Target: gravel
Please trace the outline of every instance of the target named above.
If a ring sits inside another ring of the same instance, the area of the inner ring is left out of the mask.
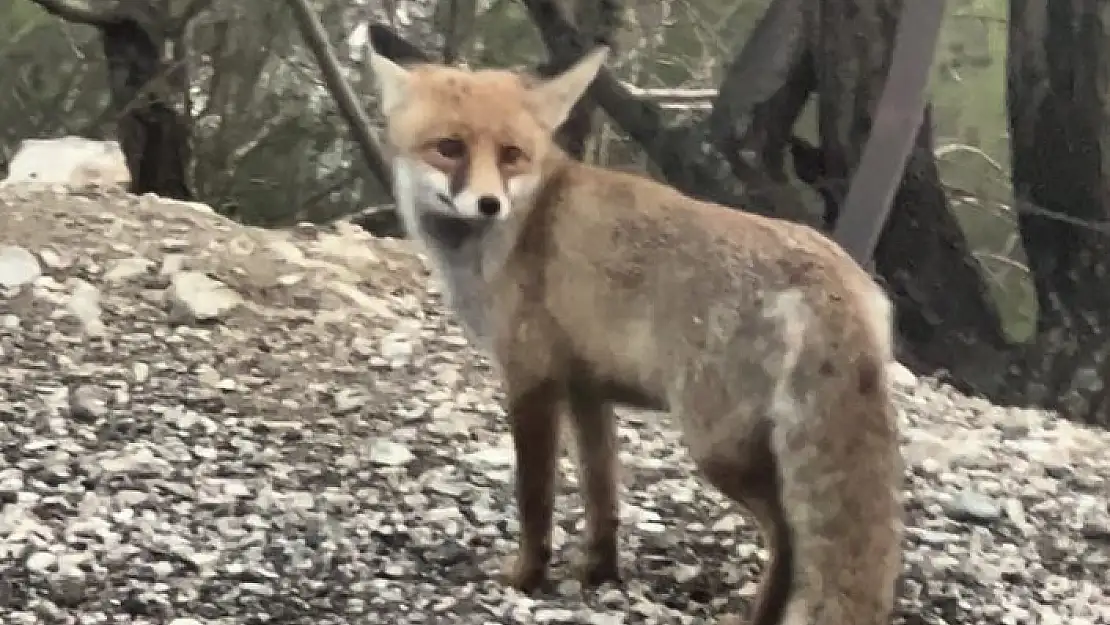
[[[373,238],[344,223],[271,232],[239,226],[199,206],[154,198],[12,187],[0,192],[0,620],[15,625],[38,623],[236,623],[585,623],[710,623],[724,611],[745,611],[766,555],[749,520],[696,476],[678,435],[664,415],[621,413],[623,584],[584,591],[570,573],[584,519],[571,459],[563,458],[551,584],[532,598],[504,587],[492,576],[519,534],[511,487],[513,458],[496,379],[486,358],[472,351],[405,242]],[[1069,625],[1110,624],[1110,436],[1033,410],[1002,409],[902,371],[895,382],[903,423],[908,514],[897,624],[979,623]]]

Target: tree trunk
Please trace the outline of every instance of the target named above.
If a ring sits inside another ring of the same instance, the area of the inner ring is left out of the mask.
[[[167,3],[144,0],[119,0],[106,8],[95,8],[85,3],[66,0],[32,0],[46,11],[68,22],[93,26],[100,31],[103,49],[107,60],[111,104],[118,127],[119,142],[126,159],[132,181],[130,191],[137,194],[150,192],[166,197],[185,200],[193,199],[187,176],[188,166],[192,158],[190,125],[184,114],[175,103],[174,92],[183,100],[188,87],[185,72],[169,67],[163,58],[164,46],[178,38],[190,20],[210,5],[212,0],[190,0],[179,15],[173,17],[167,10]]]
[[[903,343],[903,357],[912,368],[927,372],[946,369],[958,385],[968,390],[986,390],[997,385],[990,367],[1003,359],[1006,347],[997,310],[965,237],[949,207],[940,183],[933,152],[931,117],[928,107],[894,199],[893,208],[875,253],[875,265],[895,302],[897,328]],[[825,0],[810,6],[807,23],[817,75],[820,172],[826,200],[838,205],[843,202],[849,179],[859,162],[890,65],[902,0]],[[835,209],[826,213],[835,218]]]
[[[615,44],[614,35],[618,27],[621,14],[621,2],[617,0],[575,0],[574,5],[574,21],[579,31],[595,45],[603,44],[610,46],[612,53]],[[584,156],[588,140],[592,133],[597,106],[593,99],[587,96],[577,102],[556,134],[556,142],[574,158],[581,160]],[[539,76],[549,77],[554,76],[570,68],[581,57],[576,54],[567,54],[564,49],[561,54],[553,53],[549,61],[537,67],[536,72]]]
[[[187,168],[191,158],[191,135],[188,123],[167,97],[165,80],[168,69],[163,61],[162,50],[165,42],[159,27],[163,25],[152,9],[129,4],[122,5],[112,21],[100,27],[104,52],[108,61],[111,102],[116,113],[120,145],[127,159],[132,178],[131,192],[139,194],[148,192],[175,199],[192,200],[193,194],[187,180]]]
[[[1107,404],[1106,383],[1110,374],[1110,273],[1110,239],[1107,227],[1110,205],[1110,4],[1100,0],[1012,0],[1010,7],[1007,97],[1011,140],[1013,184],[1018,208],[1018,224],[1036,291],[1039,310],[1035,337],[1011,370],[1012,399],[1056,408],[1068,417],[1110,427],[1110,408]]]

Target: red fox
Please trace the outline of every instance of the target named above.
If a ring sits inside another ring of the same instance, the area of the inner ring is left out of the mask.
[[[893,360],[891,305],[879,286],[838,245],[808,226],[699,201],[646,177],[576,162],[557,146],[552,136],[602,68],[609,49],[599,46],[562,74],[545,80],[502,69],[468,70],[436,64],[400,65],[374,51],[370,54],[392,154],[395,198],[404,226],[430,258],[445,295],[474,345],[491,354],[502,377],[516,460],[516,493],[521,531],[517,556],[502,573],[507,584],[530,593],[545,581],[550,559],[554,488],[560,417],[566,416],[576,436],[587,523],[583,577],[587,585],[619,580],[615,404],[670,413],[683,431],[684,442],[704,479],[742,505],[757,521],[772,553],[750,621],[758,625],[888,625],[900,567],[902,461],[886,366]],[[718,623],[742,622],[730,614]]]

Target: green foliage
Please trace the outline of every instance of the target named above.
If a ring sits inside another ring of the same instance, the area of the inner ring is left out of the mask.
[[[26,0],[14,0],[0,4],[0,67],[4,68],[0,73],[0,118],[0,171],[5,171],[8,159],[21,140],[30,137],[50,137],[73,133],[96,137],[104,136],[109,131],[102,115],[107,102],[103,65],[95,30],[86,27],[65,25]]]

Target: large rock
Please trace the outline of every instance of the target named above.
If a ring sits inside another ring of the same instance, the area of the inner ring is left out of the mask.
[[[171,308],[171,318],[183,323],[191,323],[215,320],[241,304],[243,299],[234,291],[225,285],[208,277],[204,273],[193,271],[183,271],[173,275],[167,295]]]
[[[7,178],[0,182],[0,186],[27,183],[59,184],[76,188],[90,186],[126,189],[131,180],[125,157],[117,140],[98,140],[75,136],[66,136],[52,139],[26,139],[21,142],[10,164]]]
[[[32,253],[24,248],[12,245],[0,245],[0,286],[10,288],[17,288],[32,282],[42,274],[42,269],[38,261]]]

